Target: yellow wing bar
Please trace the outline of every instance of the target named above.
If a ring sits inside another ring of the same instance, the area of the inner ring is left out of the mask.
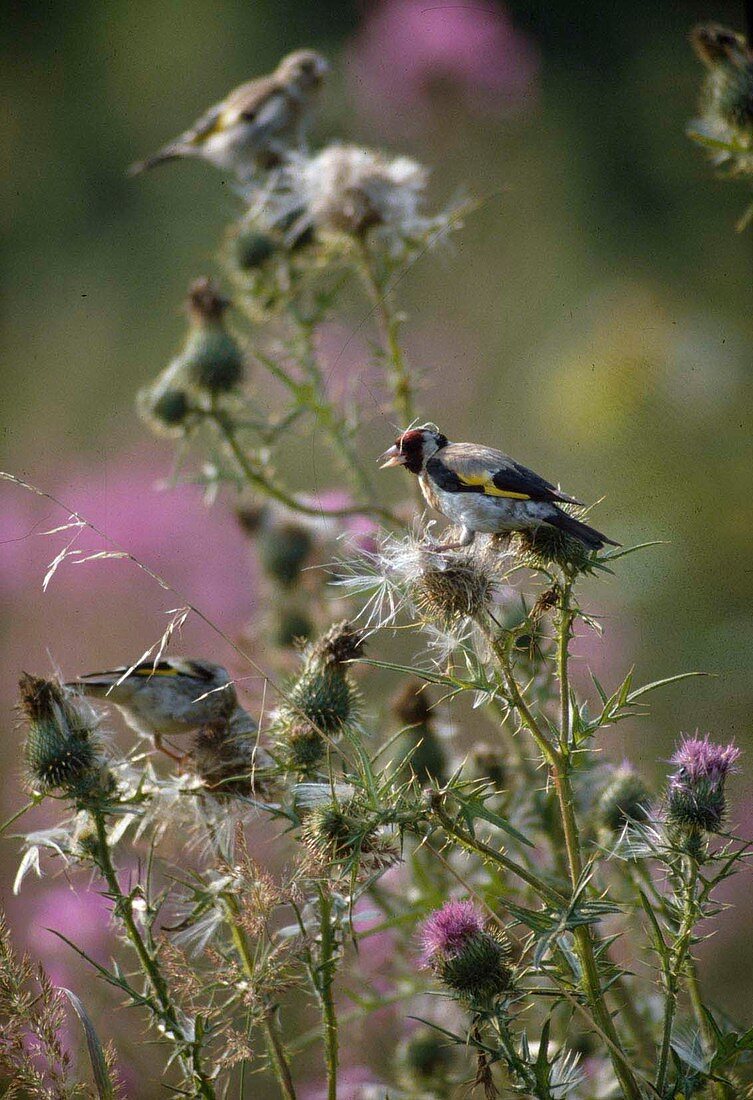
[[[465,484],[471,486],[482,486],[485,495],[521,500],[527,500],[531,499],[528,494],[501,489],[497,487],[488,475],[478,475],[462,474],[458,473],[458,479]]]

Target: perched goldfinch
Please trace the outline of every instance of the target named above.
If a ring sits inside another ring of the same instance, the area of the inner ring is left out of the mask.
[[[175,759],[183,759],[163,745],[162,738],[188,733],[210,724],[227,721],[238,727],[255,726],[252,718],[240,705],[226,668],[205,660],[174,657],[161,660],[155,666],[150,660],[138,664],[122,682],[117,683],[127,670],[127,666],[103,672],[85,675],[65,686],[82,692],[86,697],[112,704],[120,710],[128,724],[140,735],[152,738],[156,747]]]
[[[547,523],[579,540],[591,550],[600,549],[606,543],[618,545],[606,536],[562,511],[558,503],[577,504],[582,503],[562,493],[553,485],[500,451],[474,443],[452,443],[435,428],[428,426],[404,432],[380,458],[381,468],[402,465],[418,476],[423,495],[429,505],[461,528],[461,536],[457,542],[442,545],[442,549],[453,549],[470,545],[476,533],[497,533],[533,529]]]
[[[303,147],[307,121],[329,66],[325,58],[313,50],[301,49],[287,55],[271,74],[248,81],[232,91],[225,100],[209,109],[192,127],[148,158],[131,166],[130,173],[136,174],[170,160],[188,157],[204,159],[222,170],[231,171],[244,181],[250,179],[256,170],[270,169],[280,164],[288,151]]]

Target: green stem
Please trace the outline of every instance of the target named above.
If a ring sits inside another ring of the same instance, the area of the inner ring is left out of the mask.
[[[663,1028],[655,1086],[658,1093],[663,1095],[666,1085],[671,1047],[671,1037],[677,1006],[680,976],[683,971],[690,948],[693,928],[697,918],[696,903],[696,888],[698,877],[698,863],[689,855],[683,861],[688,870],[685,876],[682,919],[669,961],[664,971],[665,985],[665,1007]]]
[[[686,964],[686,973],[689,995],[693,1011],[699,1030],[705,1054],[712,1055],[715,1048],[715,1042],[714,1035],[705,1013],[696,963],[689,953]],[[734,1094],[732,1087],[727,1081],[714,1081],[712,1085],[713,1094],[719,1100],[733,1100]]]
[[[563,587],[561,595],[557,628],[557,675],[559,683],[560,705],[560,751],[566,755],[570,751],[571,707],[569,681],[569,645],[574,614],[570,604],[572,581],[568,580]]]
[[[393,394],[394,409],[403,426],[407,428],[415,418],[414,398],[408,369],[398,336],[399,321],[392,308],[388,291],[380,275],[374,255],[365,240],[359,239],[359,248],[362,270],[367,289],[374,305],[386,356],[389,364],[389,378]]]
[[[514,676],[507,649],[503,641],[487,628],[487,636],[498,659],[509,697],[549,766],[559,807],[571,887],[575,890],[582,876],[583,865],[579,834],[574,805],[574,797],[569,774],[569,757],[555,747],[543,731],[523,698]],[[617,1056],[613,1047],[621,1051],[622,1047],[604,996],[595,955],[591,930],[587,925],[573,929],[575,947],[581,967],[584,992],[598,1024],[610,1041],[610,1055],[616,1075],[627,1100],[640,1100],[641,1093],[634,1075],[623,1058]],[[558,658],[561,694],[567,693],[566,704],[561,700],[559,742],[564,746],[570,743],[570,709],[567,665],[568,661],[569,627],[572,612],[566,595],[561,603],[560,626],[566,623],[566,639],[558,638]]]
[[[239,442],[230,418],[220,410],[214,409],[210,415],[231,452],[246,480],[256,489],[292,510],[301,514],[320,517],[342,518],[367,514],[376,516],[394,525],[400,522],[391,511],[372,505],[357,505],[339,508],[324,508],[320,506],[308,505],[298,500],[280,486],[249,459]]]
[[[288,1100],[296,1100],[296,1093],[290,1067],[280,1033],[276,1017],[276,1009],[272,1006],[265,1006],[262,1021],[267,1040],[268,1051],[272,1068],[283,1096]],[[239,904],[237,898],[229,894],[224,897],[227,922],[233,942],[241,962],[242,969],[251,983],[254,979],[255,967],[249,946],[239,920]]]
[[[147,946],[134,918],[132,899],[122,893],[109,849],[105,817],[94,809],[91,814],[95,824],[98,842],[97,849],[97,862],[106,881],[111,895],[116,902],[118,914],[122,920],[127,935],[138,956],[143,971],[158,1006],[160,1019],[167,1031],[178,1039],[191,1056],[180,1054],[180,1062],[186,1077],[192,1080],[197,1095],[208,1100],[214,1100],[215,1090],[201,1068],[200,1044],[186,1036],[171,1001],[169,990],[156,958]]]
[[[337,1100],[338,1042],[338,1024],[335,1009],[333,993],[333,985],[336,966],[335,947],[332,924],[332,900],[325,887],[319,886],[318,890],[320,906],[320,960],[317,986],[322,1009],[323,1034],[327,1075],[327,1100]]]
[[[503,853],[496,850],[476,837],[466,833],[458,827],[440,806],[435,806],[434,810],[445,831],[465,847],[496,863],[524,881],[544,900],[558,908],[567,903],[566,897],[547,885],[544,881],[521,865],[510,859]]]

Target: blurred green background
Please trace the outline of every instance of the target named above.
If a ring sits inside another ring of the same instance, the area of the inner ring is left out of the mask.
[[[484,200],[446,250],[422,258],[402,283],[413,361],[426,371],[421,410],[454,438],[478,439],[500,446],[588,501],[604,496],[596,523],[625,544],[662,539],[663,545],[627,559],[616,577],[592,583],[588,598],[605,625],[604,653],[594,660],[613,678],[633,663],[641,681],[696,667],[715,674],[657,696],[651,717],[619,728],[606,748],[613,757],[628,754],[655,780],[679,731],[707,730],[750,749],[753,690],[752,448],[753,231],[737,236],[733,226],[751,196],[745,184],[721,182],[683,132],[695,109],[701,70],[686,41],[693,22],[712,18],[742,28],[742,4],[509,3],[503,11],[536,65],[526,94],[474,97],[473,79],[426,79],[421,104],[382,114],[360,93],[359,49],[380,5],[298,0],[128,3],[78,1],[75,5],[25,4],[5,13],[2,63],[4,176],[0,201],[5,262],[1,393],[2,467],[49,489],[86,514],[86,484],[107,511],[108,486],[130,462],[138,507],[171,464],[170,448],[151,443],[133,411],[134,393],[170,358],[183,331],[179,305],[189,280],[212,269],[213,254],[239,203],[216,172],[201,164],[178,164],[136,180],[125,177],[127,163],[155,149],[236,83],[273,66],[281,54],[303,43],[322,49],[335,63],[314,138],[342,136],[405,151],[430,165],[436,201],[464,191]],[[40,591],[44,561],[53,556],[34,533],[66,517],[50,507],[30,512],[18,489],[6,485],[0,506],[9,524],[3,537],[2,678],[4,816],[20,804],[13,689],[20,667],[43,673],[53,659],[68,673],[137,656],[162,628],[161,609],[124,586],[55,580],[47,596]],[[753,996],[750,938],[738,939],[750,913],[746,873],[735,893],[743,910],[726,916],[705,963],[719,1003],[734,1012]],[[206,572],[223,572],[238,546],[213,541],[212,522],[224,523],[221,502],[207,525]],[[368,409],[363,447],[377,456],[392,432],[377,408]],[[733,784],[737,821],[753,824],[750,781],[744,775]],[[172,534],[169,508],[153,553],[170,571]],[[25,924],[23,905],[2,886],[15,926]],[[491,20],[502,10],[487,2],[466,5]],[[3,867],[16,860],[13,841],[2,848]],[[306,472],[290,469],[291,482],[306,489]],[[408,37],[400,46],[409,69],[414,45]],[[441,4],[426,8],[427,18],[443,18]],[[385,495],[405,488],[385,480]]]

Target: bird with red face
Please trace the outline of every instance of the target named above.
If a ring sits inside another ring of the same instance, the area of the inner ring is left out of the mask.
[[[579,501],[563,493],[553,484],[498,450],[475,443],[452,443],[432,424],[404,431],[379,460],[382,468],[401,465],[418,477],[423,495],[429,506],[445,515],[461,532],[457,542],[442,544],[443,551],[471,545],[476,533],[501,533],[535,529],[543,525],[554,527],[580,541],[591,551],[600,550],[605,544],[619,545],[605,535],[562,510],[561,504],[581,505]]]

